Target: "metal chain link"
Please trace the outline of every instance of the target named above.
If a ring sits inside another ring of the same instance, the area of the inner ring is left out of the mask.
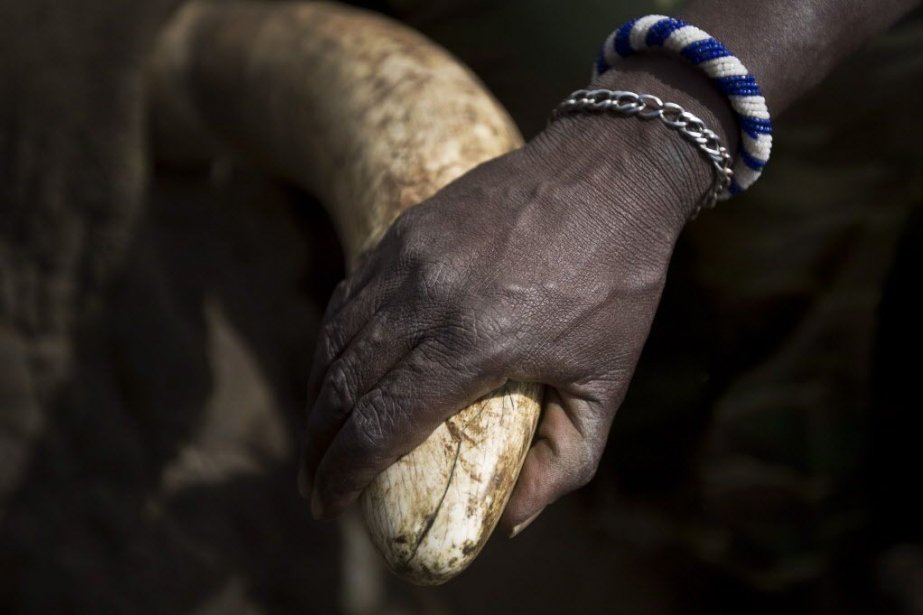
[[[702,210],[714,207],[719,195],[730,187],[733,176],[731,155],[721,143],[717,134],[705,126],[703,121],[675,103],[665,103],[657,96],[624,91],[601,89],[582,89],[574,92],[553,110],[550,121],[554,121],[565,115],[583,112],[604,113],[613,113],[626,116],[636,116],[645,120],[658,119],[697,146],[712,165],[714,178],[710,188],[689,219],[695,219]]]

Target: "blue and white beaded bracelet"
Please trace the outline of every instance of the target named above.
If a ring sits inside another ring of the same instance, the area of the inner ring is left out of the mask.
[[[740,61],[723,44],[700,29],[680,20],[661,15],[649,15],[631,20],[618,28],[605,40],[594,69],[594,78],[612,68],[618,60],[646,50],[661,48],[677,53],[703,70],[729,99],[741,130],[741,138],[737,158],[733,165],[734,177],[729,188],[718,197],[725,199],[750,187],[759,177],[769,158],[772,142],[772,124],[765,100],[755,79]]]

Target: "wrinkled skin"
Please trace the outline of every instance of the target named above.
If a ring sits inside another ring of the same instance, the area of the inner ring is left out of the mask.
[[[378,246],[338,288],[326,313],[311,380],[313,410],[309,413],[302,490],[313,486],[312,508],[317,516],[331,516],[346,507],[379,472],[425,439],[446,417],[509,380],[541,382],[548,387],[538,434],[503,519],[509,529],[534,516],[550,502],[591,480],[602,454],[613,417],[623,398],[659,301],[673,245],[688,215],[710,183],[710,169],[694,148],[660,125],[635,119],[583,116],[560,120],[523,148],[476,168],[422,204],[402,214]],[[689,75],[680,70],[669,82],[686,84],[673,95],[704,115],[710,113],[687,92]],[[642,89],[651,72],[641,71],[625,75]],[[658,91],[672,86],[657,82]]]
[[[328,310],[315,361],[301,484],[316,516],[334,515],[355,499],[375,475],[423,440],[443,419],[509,379],[540,382],[548,387],[538,434],[501,522],[509,529],[520,529],[559,496],[586,483],[596,470],[614,414],[624,396],[656,309],[675,239],[709,184],[710,169],[693,147],[661,126],[631,118],[582,116],[558,122],[520,150],[477,168],[403,216],[354,274],[341,285]],[[916,0],[786,0],[746,3],[723,0],[691,1],[680,16],[728,44],[759,79],[770,111],[775,116],[828,73],[844,56],[916,5]],[[623,61],[594,85],[656,95],[685,107],[717,132],[731,152],[736,152],[736,130],[727,102],[698,70],[666,56],[647,55]]]

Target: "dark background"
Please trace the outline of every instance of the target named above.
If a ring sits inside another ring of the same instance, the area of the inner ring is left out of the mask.
[[[919,13],[869,44],[781,120],[773,161],[760,185],[691,225],[678,248],[656,325],[595,482],[549,509],[513,542],[497,535],[471,569],[441,589],[416,589],[386,576],[353,540],[349,522],[315,524],[295,489],[299,423],[315,330],[327,296],[343,272],[339,246],[317,202],[241,161],[220,158],[199,170],[159,165],[148,140],[146,60],[162,25],[181,0],[0,0],[0,611],[14,613],[725,613],[923,613],[923,539],[920,528],[919,383],[923,304],[917,291],[923,259],[922,119],[923,31]],[[675,10],[673,2],[395,0],[374,6],[424,31],[472,66],[530,135],[543,127],[548,111],[565,93],[584,84],[599,41],[627,16]]]

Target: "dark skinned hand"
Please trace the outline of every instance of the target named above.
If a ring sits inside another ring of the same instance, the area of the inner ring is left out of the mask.
[[[446,418],[508,380],[539,382],[548,385],[537,435],[502,521],[508,530],[532,518],[556,498],[589,482],[596,469],[615,413],[622,401],[657,308],[673,246],[687,218],[711,182],[710,168],[694,147],[662,125],[633,118],[580,116],[559,120],[523,148],[479,166],[420,205],[403,213],[380,243],[336,290],[322,326],[311,382],[313,408],[309,411],[301,484],[317,517],[333,516],[349,505],[378,473],[424,440]],[[654,91],[696,113],[719,131],[730,122],[723,102],[695,70],[657,59],[641,61],[600,85],[644,92]]]

